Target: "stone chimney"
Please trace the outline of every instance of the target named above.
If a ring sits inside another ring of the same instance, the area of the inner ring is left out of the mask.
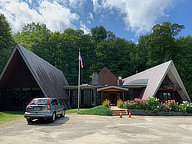
[[[92,85],[94,86],[98,86],[98,75],[95,71],[92,75]]]
[[[120,86],[123,84],[122,79],[122,78],[123,77],[119,76],[117,81],[117,85]]]

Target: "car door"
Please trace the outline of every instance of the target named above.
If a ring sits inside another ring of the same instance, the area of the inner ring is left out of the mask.
[[[59,104],[58,103],[57,99],[54,99],[54,102],[55,110],[57,114],[61,114],[61,109]]]
[[[56,110],[57,115],[58,114],[57,105],[57,100],[55,99],[54,98],[51,102],[52,108],[55,112]]]
[[[63,108],[63,106],[59,100],[57,99],[58,108],[61,114],[62,114]]]

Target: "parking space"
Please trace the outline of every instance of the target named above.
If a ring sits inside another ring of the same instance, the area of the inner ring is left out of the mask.
[[[103,116],[87,115],[67,114],[65,118],[58,118],[54,123],[50,123],[43,121],[37,121],[30,125],[27,125],[26,119],[22,119],[11,123],[1,128],[0,129],[0,144],[27,144],[39,144],[37,143],[46,144],[67,144],[71,143],[76,144],[91,144],[100,143],[104,144],[113,143],[125,144],[129,143],[138,144],[142,143],[143,144],[161,143],[178,144],[183,143],[187,144],[191,143],[192,139],[192,117],[172,116],[133,116],[132,118],[124,117],[121,119],[117,116]]]

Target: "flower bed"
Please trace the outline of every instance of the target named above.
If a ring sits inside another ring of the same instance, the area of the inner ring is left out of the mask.
[[[107,99],[104,101],[103,101],[102,105],[105,107],[109,107],[110,103],[111,102]]]
[[[192,103],[186,102],[188,101],[184,101],[182,102],[184,103],[180,104],[174,100],[169,100],[164,103],[161,103],[158,98],[151,97],[146,100],[143,100],[136,98],[133,100],[123,102],[122,100],[118,100],[117,105],[120,108],[130,109],[131,110],[133,114],[139,113],[144,114],[144,113],[149,115],[149,113],[153,113],[153,114],[157,115],[159,114],[160,115],[189,115],[191,114],[192,116]],[[158,114],[156,114],[154,113],[158,113]]]

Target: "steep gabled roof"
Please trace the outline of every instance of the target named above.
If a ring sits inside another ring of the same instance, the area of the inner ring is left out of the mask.
[[[178,73],[172,60],[170,61],[169,61],[154,67],[144,71],[131,76],[123,79],[123,85],[128,85],[135,81],[140,80],[146,79],[147,85],[147,86],[143,95],[143,98],[141,99],[145,99],[149,97],[154,97],[156,94],[166,76],[170,77],[169,78],[173,83],[175,85],[180,88],[182,89],[179,91],[178,92],[182,99],[185,100],[190,101],[190,99],[182,81]]]
[[[105,67],[99,72],[98,77],[98,85],[101,86],[117,86],[117,77],[106,67]],[[92,82],[92,81],[90,81],[89,83],[91,86]]]
[[[7,71],[13,71],[16,69],[11,69],[11,65],[12,66],[15,64],[13,63],[18,63],[17,61],[18,59],[22,59],[22,61],[24,61],[23,65],[25,64],[27,68],[26,70],[28,71],[29,69],[30,76],[31,74],[33,78],[29,80],[35,79],[34,80],[35,82],[33,83],[36,83],[42,91],[45,97],[55,97],[64,99],[68,99],[68,95],[64,89],[63,90],[63,85],[68,85],[68,83],[63,73],[58,69],[41,58],[23,47],[18,44],[17,44],[3,71],[1,74],[0,79],[0,88],[2,87],[5,81],[6,77],[8,77]],[[17,57],[22,57],[20,58],[15,58]],[[8,82],[11,83],[11,80]],[[18,78],[17,81],[18,83]]]

